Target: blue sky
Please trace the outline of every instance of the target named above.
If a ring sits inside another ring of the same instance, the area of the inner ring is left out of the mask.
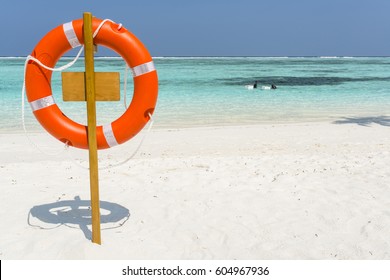
[[[40,0],[27,1],[17,0],[4,0],[1,4],[0,15],[2,23],[0,27],[0,56],[24,56],[30,53],[38,42],[48,31],[61,24],[82,17],[83,11],[88,11],[100,18],[108,18],[121,23],[134,33],[147,47],[153,56],[335,56],[390,56],[390,0],[234,0],[141,0],[137,1],[131,0],[91,1],[75,0],[60,1]],[[106,55],[103,49],[100,55]]]

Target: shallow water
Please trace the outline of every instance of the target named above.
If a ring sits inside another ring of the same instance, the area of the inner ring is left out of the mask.
[[[158,127],[181,127],[247,124],[270,122],[298,122],[330,120],[335,121],[350,117],[370,118],[388,116],[390,112],[390,74],[388,70],[390,58],[385,57],[227,57],[160,57],[154,59],[159,78],[159,97],[154,116]],[[21,119],[21,92],[23,81],[24,58],[0,58],[0,130],[5,131],[22,132]],[[63,112],[72,119],[86,124],[86,105],[82,102],[62,102],[60,73],[54,73],[52,80],[53,96]],[[121,102],[99,102],[97,106],[98,124],[110,122],[119,117],[124,112],[123,95]],[[95,71],[121,71],[122,95],[125,64],[120,58],[96,58]],[[27,103],[25,122],[29,130],[39,130],[39,124],[34,118]],[[132,85],[132,78],[129,71],[128,79],[127,100],[131,101]],[[68,71],[83,71],[83,59]],[[258,80],[258,89],[248,89],[246,85],[251,85]],[[276,90],[263,90],[272,84],[277,86]],[[63,58],[57,66],[65,64],[70,58]]]

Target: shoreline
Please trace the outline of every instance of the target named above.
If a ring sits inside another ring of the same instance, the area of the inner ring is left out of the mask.
[[[311,125],[328,123],[333,124],[349,124],[347,123],[362,125],[382,124],[386,126],[390,126],[390,115],[386,114],[378,114],[375,115],[371,114],[353,114],[345,116],[346,115],[335,115],[330,117],[304,118],[304,117],[289,119],[274,118],[259,120],[237,119],[239,120],[226,122],[221,121],[217,123],[197,123],[185,121],[180,124],[170,121],[165,121],[164,118],[155,118],[152,130],[190,129],[215,128],[238,127],[258,126],[265,125],[292,125],[313,124]],[[30,116],[26,121],[26,125],[27,133],[36,134],[43,133],[47,133],[43,127],[39,124],[33,116]],[[0,134],[24,134],[24,133],[21,121],[14,129],[0,129]],[[141,132],[147,129],[150,123],[147,123]],[[97,123],[98,126],[103,124]]]
[[[390,216],[387,207],[390,203],[390,144],[389,121],[373,123],[329,123],[271,124],[181,129],[152,129],[137,155],[127,163],[116,168],[100,171],[100,198],[104,207],[101,214],[118,213],[102,225],[102,247],[90,243],[90,226],[85,215],[85,204],[89,199],[88,171],[77,166],[74,161],[85,163],[86,151],[73,149],[59,156],[49,157],[32,148],[23,134],[0,134],[0,146],[2,153],[0,164],[1,217],[3,221],[0,226],[0,256],[4,259],[277,259],[357,259],[370,260],[390,259],[390,245],[387,234],[390,229]],[[119,163],[132,153],[140,140],[138,136],[131,143],[100,152],[101,166]],[[35,142],[52,152],[63,149],[52,136],[39,133],[30,135]],[[121,215],[121,208],[127,209],[130,216]],[[58,220],[47,220],[54,217]]]

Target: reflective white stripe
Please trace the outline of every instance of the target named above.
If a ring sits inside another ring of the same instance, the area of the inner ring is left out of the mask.
[[[63,29],[66,37],[70,45],[74,48],[81,45],[77,37],[73,27],[72,22],[68,22],[68,23],[63,24]]]
[[[111,124],[106,124],[108,125],[103,125],[103,133],[107,143],[111,147],[118,145],[117,141],[114,135]]]
[[[151,61],[146,63],[133,67],[135,68],[131,68],[134,78],[135,77],[151,72],[156,70],[154,65],[153,61]]]
[[[51,94],[50,96],[44,97],[40,99],[33,101],[29,103],[33,111],[36,111],[50,106],[55,104],[54,98]]]

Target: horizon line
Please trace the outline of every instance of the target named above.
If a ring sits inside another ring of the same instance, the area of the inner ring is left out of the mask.
[[[290,56],[286,55],[220,55],[222,56],[214,55],[176,55],[178,56],[170,55],[165,56],[152,56],[152,58],[214,58],[219,57],[217,58],[222,58],[227,57],[225,58],[245,57],[252,58],[250,57],[257,58],[257,57],[264,58],[362,58],[369,57],[376,58],[386,58],[390,57],[390,55],[294,55]],[[10,56],[0,55],[0,58],[25,58],[28,56]],[[121,56],[106,56],[95,56],[95,58],[121,58]],[[73,55],[64,55],[65,58],[72,57],[76,57]],[[84,56],[80,56],[80,58],[84,58]]]

